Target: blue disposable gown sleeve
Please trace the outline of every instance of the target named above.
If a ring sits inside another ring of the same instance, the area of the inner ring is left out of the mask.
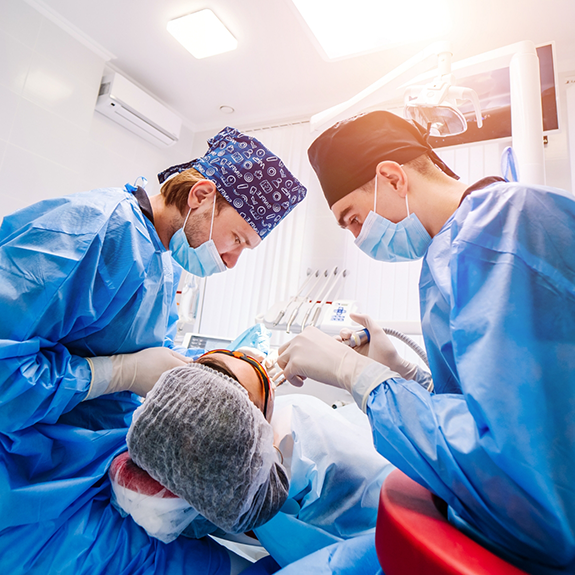
[[[88,391],[91,379],[91,371],[85,359],[71,354],[62,344],[50,342],[37,337],[21,342],[0,339],[0,432],[7,433],[23,429],[41,421],[45,423],[55,423],[62,413],[70,411],[81,401]]]
[[[91,371],[85,358],[70,351],[104,324],[126,307],[142,282],[147,261],[151,258],[155,248],[140,239],[147,231],[144,223],[134,219],[133,206],[112,193],[112,205],[105,214],[99,205],[70,208],[64,199],[53,200],[51,208],[25,224],[18,221],[18,214],[5,220],[0,233],[0,346],[0,432],[7,433],[26,428],[39,422],[52,423],[84,399],[91,381]],[[114,354],[116,342],[108,337],[109,348],[105,350],[84,350],[82,354],[89,356]],[[79,229],[86,220],[94,223],[90,230]],[[120,242],[125,248],[118,250]]]
[[[186,348],[175,343],[178,330],[178,321],[179,317],[178,306],[176,300],[176,294],[178,289],[181,276],[183,269],[179,264],[173,261],[174,277],[174,286],[172,302],[170,308],[166,333],[163,346],[168,347],[181,354],[195,359],[206,352],[206,350],[201,348]]]
[[[472,202],[454,223],[450,262],[452,298],[450,324],[456,368],[463,393],[431,395],[414,382],[391,378],[378,385],[372,366],[364,371],[357,383],[369,392],[366,407],[378,451],[408,475],[445,500],[456,515],[513,557],[525,558],[532,572],[548,573],[547,569],[571,572],[575,565],[575,435],[574,431],[575,397],[575,229],[571,199],[558,211],[536,197],[517,194],[501,205],[474,208]]]

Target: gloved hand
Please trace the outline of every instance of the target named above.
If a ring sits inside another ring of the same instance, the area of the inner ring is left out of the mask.
[[[279,366],[277,362],[279,355],[277,348],[269,351],[269,353],[265,359],[263,364],[274,387],[277,387],[286,381],[285,375],[282,370]]]
[[[350,318],[364,327],[367,328],[370,334],[370,342],[354,348],[353,349],[359,353],[376,361],[388,367],[399,374],[403,379],[410,380],[414,379],[417,371],[417,365],[402,358],[397,351],[390,339],[384,331],[372,318],[367,315],[350,313]],[[354,330],[344,329],[340,333],[341,341],[348,340]]]
[[[143,397],[150,391],[163,372],[191,363],[193,360],[166,347],[152,347],[130,354],[122,354],[106,357],[88,358],[92,374],[92,384],[89,392],[85,400],[103,395],[121,391],[130,391]]]
[[[277,350],[271,350],[267,355],[255,348],[249,347],[241,347],[236,350],[241,352],[256,360],[263,365],[274,388],[280,385],[285,381],[285,378],[282,371],[277,364],[278,353]]]
[[[359,354],[352,349],[314,327],[309,327],[280,348],[277,362],[287,380],[294,385],[299,387],[307,377],[311,378],[317,381],[344,388],[351,392],[353,384],[365,367],[374,361]]]

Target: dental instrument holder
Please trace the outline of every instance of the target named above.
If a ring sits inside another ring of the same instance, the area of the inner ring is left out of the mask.
[[[307,324],[307,321],[311,313],[317,302],[321,299],[320,304],[324,301],[324,299],[330,292],[335,279],[337,279],[337,273],[338,269],[336,266],[329,275],[326,273],[327,280],[322,284],[321,288],[311,300],[309,303],[305,303],[304,306],[306,308],[301,325],[300,331],[304,330]]]
[[[311,315],[311,324],[329,335],[336,336],[345,328],[353,330],[350,340],[343,343],[355,347],[369,342],[369,333],[367,329],[357,329],[357,323],[351,319],[350,314],[358,311],[358,305],[355,300],[335,299],[328,301],[331,295],[335,292],[341,278],[345,278],[347,272],[336,267],[330,273],[326,270],[321,274],[319,269],[314,272],[308,271],[306,279],[296,295],[286,301],[280,302],[271,307],[261,320],[268,329],[282,331],[294,334],[301,333],[308,325],[308,320]],[[429,366],[426,353],[420,346],[405,334],[422,333],[418,322],[407,322],[393,322],[395,327],[381,326],[385,333],[400,340],[415,352],[425,365]],[[276,386],[281,384],[284,380],[280,378],[274,382]],[[290,306],[294,306],[291,313],[287,313]],[[305,296],[299,295],[307,291]]]
[[[260,320],[268,329],[286,332],[292,334],[297,334],[310,325],[314,325],[323,331],[332,335],[337,335],[342,328],[353,329],[357,325],[350,319],[349,314],[358,311],[356,300],[337,299],[329,300],[329,291],[325,291],[325,284],[323,290],[317,290],[307,298],[302,297],[277,303],[270,308]],[[280,311],[285,308],[291,302],[294,311],[285,313],[276,324]],[[335,288],[339,282],[334,280],[331,285],[331,292],[340,291]],[[337,280],[344,275],[332,277],[323,277],[324,281],[329,279]],[[319,295],[322,299],[313,296]]]
[[[292,325],[299,313],[303,305],[306,304],[309,298],[313,301],[315,300],[318,286],[321,294],[322,292],[324,283],[328,281],[328,273],[326,269],[322,275],[320,275],[319,270],[316,272],[317,280],[312,283],[311,287],[307,294],[300,300],[298,304],[289,317],[285,325],[285,329],[286,333],[290,333]],[[282,324],[275,324],[276,326]],[[279,326],[278,329],[282,329]]]
[[[347,270],[343,270],[338,273],[338,268],[335,266],[330,282],[326,285],[324,294],[320,302],[312,301],[312,305],[308,308],[301,325],[302,331],[307,325],[311,325],[316,326],[321,313],[338,284],[339,280],[347,275]],[[315,310],[309,324],[307,322],[307,321],[311,314],[312,310]],[[318,303],[319,307],[315,307]]]

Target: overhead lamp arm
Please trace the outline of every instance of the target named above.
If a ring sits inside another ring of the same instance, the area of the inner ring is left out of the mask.
[[[545,184],[545,168],[539,63],[534,43],[530,41],[523,41],[455,63],[451,66],[453,71],[465,70],[466,74],[471,75],[509,66],[510,72],[511,110],[513,147],[516,154],[520,170],[520,181],[535,184]],[[410,72],[430,56],[451,52],[447,43],[436,43],[417,54],[364,90],[345,102],[312,116],[310,123],[312,132],[323,130],[339,120],[361,112],[371,106],[377,105],[389,99],[394,91],[410,84],[427,81],[436,75],[437,71],[428,71],[400,85],[401,80]]]
[[[363,90],[348,100],[312,116],[310,120],[311,132],[325,129],[339,120],[353,115],[372,105],[376,105],[387,99],[400,86],[401,82],[405,80],[404,76],[430,57],[446,53],[452,53],[448,42],[437,42],[427,47]]]

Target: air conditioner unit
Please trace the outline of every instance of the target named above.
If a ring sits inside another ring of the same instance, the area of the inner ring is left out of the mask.
[[[103,76],[96,105],[96,110],[151,143],[161,147],[169,147],[178,141],[183,120],[126,78],[117,73]]]

